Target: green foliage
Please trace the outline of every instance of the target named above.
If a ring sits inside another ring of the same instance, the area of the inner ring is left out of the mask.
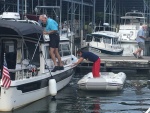
[[[104,15],[104,13],[102,12],[96,12],[95,15],[95,22],[98,24],[103,21]]]

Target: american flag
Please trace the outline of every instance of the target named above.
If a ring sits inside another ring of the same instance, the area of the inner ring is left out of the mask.
[[[10,75],[8,70],[6,61],[5,57],[5,53],[4,56],[4,62],[3,66],[2,79],[2,86],[6,88],[9,88],[11,83]]]

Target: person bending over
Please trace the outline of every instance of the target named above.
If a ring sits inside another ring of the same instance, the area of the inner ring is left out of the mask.
[[[93,53],[91,52],[83,52],[82,50],[78,50],[77,53],[77,55],[81,56],[80,57],[76,63],[74,63],[74,65],[78,65],[80,63],[85,59],[89,61],[93,62],[92,73],[94,78],[99,77],[100,77],[100,65],[101,61],[99,57]]]

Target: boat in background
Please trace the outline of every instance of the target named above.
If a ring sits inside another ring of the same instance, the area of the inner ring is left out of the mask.
[[[29,16],[28,15],[24,18],[26,19],[21,20],[20,18],[21,18],[19,13],[15,12],[3,12],[1,16],[0,15],[0,19],[5,20],[11,21],[15,21],[24,23],[28,23],[37,25],[41,26],[41,25],[37,20],[36,22],[37,18],[36,20],[32,20],[32,18],[28,18]],[[74,33],[70,31],[70,29],[69,25],[63,25],[63,26],[60,30],[60,37],[62,37],[71,39],[72,36],[73,38],[75,34]],[[38,17],[39,19],[39,16],[35,16]],[[43,28],[44,30],[44,27]]]
[[[97,55],[100,56],[104,55],[102,56],[117,55],[122,55],[124,49],[122,48],[120,43],[118,42],[118,38],[119,38],[117,33],[112,31],[98,31],[94,32],[90,34],[89,33],[83,42],[83,47],[81,48],[83,51],[87,51],[92,52]]]
[[[20,19],[20,14],[16,12],[3,12],[0,18],[1,20],[14,21],[25,23],[35,24],[36,25],[40,26],[40,23],[36,22],[38,21],[27,19],[29,18],[26,18],[23,20]]]
[[[128,43],[132,43],[136,42],[135,38],[136,40],[138,30],[140,29],[143,24],[146,24],[146,19],[147,19],[144,14],[144,13],[136,11],[137,10],[135,10],[131,12],[127,12],[124,17],[123,15],[121,18],[121,25],[120,23],[118,34],[119,32],[119,41],[122,42],[126,43],[130,42]]]
[[[93,90],[102,91],[100,90],[105,91],[117,91],[122,90],[126,79],[126,74],[122,72],[120,72],[116,74],[112,72],[102,72],[100,73],[100,77],[94,78],[93,79],[93,75],[91,71],[90,73],[86,74],[84,77],[79,80],[77,84],[78,84],[79,89],[86,90]]]
[[[16,21],[0,20],[0,59],[1,65],[0,69],[2,69],[3,65],[4,58],[6,59],[7,65],[9,71],[11,82],[10,86],[8,89],[2,86],[2,74],[0,77],[1,81],[0,92],[0,111],[10,111],[12,110],[33,102],[45,97],[49,95],[54,96],[56,95],[58,91],[65,87],[70,81],[74,73],[74,66],[70,66],[73,65],[71,64],[77,61],[77,59],[72,53],[71,55],[70,46],[70,42],[68,38],[61,37],[60,40],[59,50],[64,67],[64,70],[60,70],[55,72],[51,72],[54,66],[53,62],[49,55],[49,45],[48,43],[49,39],[45,39],[43,35],[43,30],[40,26],[33,24],[18,22]],[[55,83],[50,81],[53,80],[57,83],[53,84]],[[5,53],[5,58],[4,56]]]

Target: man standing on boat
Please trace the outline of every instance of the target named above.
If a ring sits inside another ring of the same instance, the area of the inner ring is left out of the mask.
[[[58,33],[58,23],[54,20],[50,18],[46,18],[48,17],[44,14],[39,16],[39,20],[43,23],[46,24],[46,27],[44,31],[43,32],[44,35],[49,35],[50,39],[49,43],[50,51],[49,49],[50,55],[53,61],[55,66],[53,70],[51,71],[54,72],[57,70],[63,70],[64,68],[62,63],[61,58],[59,54],[58,50],[60,39],[60,37]],[[59,66],[58,66],[56,61],[56,57],[57,57],[59,64]]]
[[[134,58],[143,59],[142,55],[141,57],[141,52],[144,50],[145,46],[146,33],[145,33],[147,29],[147,25],[142,25],[142,26],[141,30],[140,28],[137,34],[137,36],[136,40],[138,44],[139,48],[132,54],[136,57]]]
[[[100,77],[100,65],[101,61],[99,57],[93,53],[91,52],[83,52],[82,50],[78,50],[77,53],[80,57],[78,61],[75,63],[74,64],[74,65],[78,65],[80,63],[85,59],[89,61],[93,62],[92,73],[94,78],[99,77]]]

